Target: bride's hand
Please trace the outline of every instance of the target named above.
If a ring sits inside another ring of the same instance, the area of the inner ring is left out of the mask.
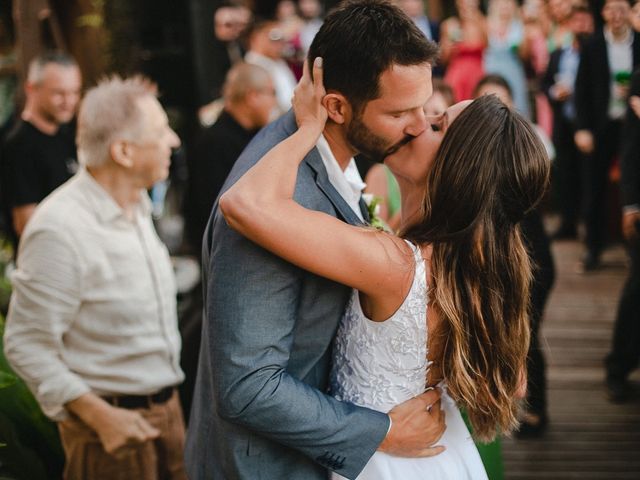
[[[326,93],[323,83],[322,58],[318,57],[314,60],[312,76],[310,75],[308,61],[304,61],[303,75],[295,89],[292,101],[297,123],[299,128],[308,127],[312,131],[319,136],[324,128],[328,115],[327,111],[321,103]]]

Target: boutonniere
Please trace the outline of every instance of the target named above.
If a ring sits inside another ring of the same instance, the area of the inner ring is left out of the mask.
[[[380,209],[380,204],[383,200],[382,197],[372,194],[368,193],[364,193],[362,196],[364,201],[367,206],[369,217],[369,225],[379,230],[384,231],[390,231],[388,225],[379,217]]]

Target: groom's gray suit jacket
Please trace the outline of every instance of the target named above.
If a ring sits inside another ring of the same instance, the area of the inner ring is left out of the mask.
[[[338,401],[326,394],[331,355],[331,343],[351,289],[302,270],[269,253],[230,229],[215,204],[204,239],[205,307],[197,380],[187,436],[185,459],[190,480],[233,479],[325,479],[329,468],[350,479],[356,477],[387,433],[390,421],[384,414]],[[305,207],[332,215],[354,224],[360,223],[358,218],[330,183],[319,153],[314,149],[306,156],[298,171],[295,200]],[[262,130],[241,155],[223,187],[224,191],[276,144],[296,130],[294,116],[290,113]]]

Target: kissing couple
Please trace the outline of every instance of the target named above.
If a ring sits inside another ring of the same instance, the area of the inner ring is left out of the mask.
[[[458,408],[466,410],[476,439],[489,440],[516,427],[518,399],[524,395],[526,354],[529,338],[527,311],[531,266],[517,223],[538,203],[548,183],[549,163],[544,148],[527,121],[492,95],[454,105],[438,117],[426,117],[423,108],[431,94],[431,68],[438,51],[400,10],[383,0],[358,0],[345,3],[328,15],[311,46],[305,72],[294,95],[294,110],[261,131],[238,159],[213,210],[204,240],[205,312],[194,402],[187,433],[186,464],[190,479],[328,479],[485,479],[487,475]],[[398,179],[402,198],[402,226],[399,236],[367,227],[367,212],[353,180],[357,152],[384,162]]]

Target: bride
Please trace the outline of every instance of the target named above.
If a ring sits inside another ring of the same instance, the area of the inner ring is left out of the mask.
[[[457,408],[466,409],[476,438],[485,441],[515,428],[519,396],[524,394],[525,364],[528,341],[527,305],[531,268],[517,223],[535,206],[548,184],[549,164],[543,145],[525,120],[493,96],[456,104],[438,117],[429,118],[430,128],[384,161],[399,181],[402,197],[402,227],[400,237],[376,229],[351,226],[330,216],[303,208],[293,200],[299,162],[314,147],[328,116],[321,102],[324,95],[321,59],[315,59],[312,75],[307,67],[295,93],[294,108],[299,128],[295,134],[278,144],[220,198],[220,207],[229,225],[253,241],[295,265],[355,288],[335,339],[331,391],[338,399],[384,412],[429,388],[441,388],[447,427],[440,442],[442,454],[427,458],[400,458],[376,451],[358,479],[482,479],[487,477],[477,451]]]

